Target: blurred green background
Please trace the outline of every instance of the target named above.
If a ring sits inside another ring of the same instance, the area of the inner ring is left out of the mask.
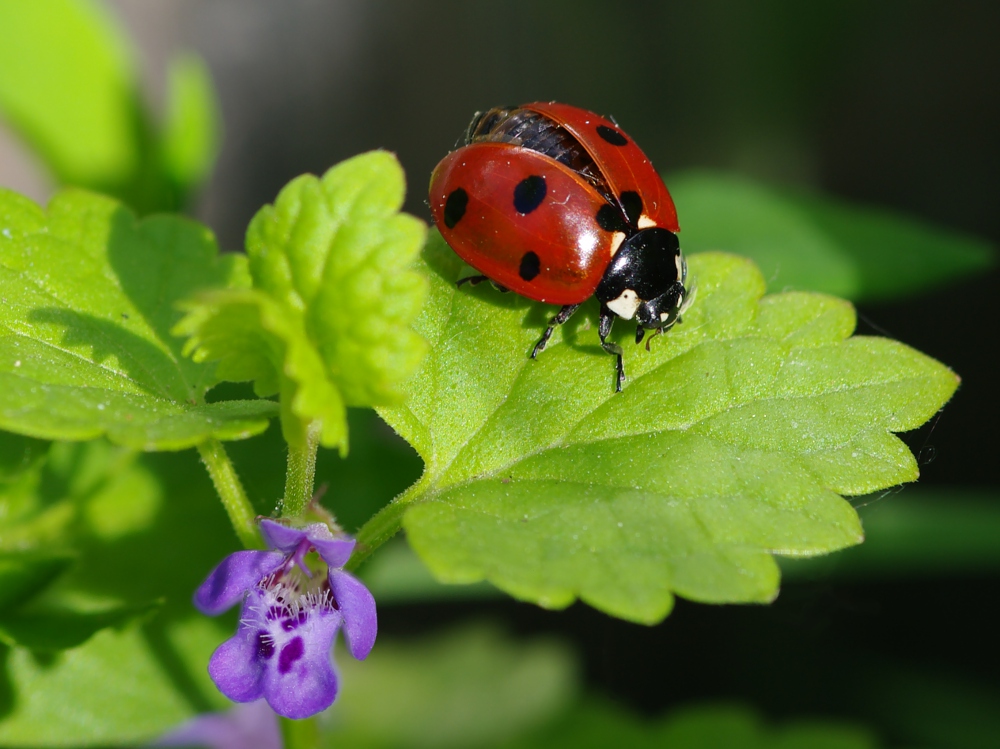
[[[425,185],[434,163],[452,148],[473,112],[496,105],[552,98],[613,115],[667,177],[693,167],[725,170],[785,187],[820,190],[1000,242],[1000,62],[999,3],[922,1],[803,3],[790,0],[608,3],[585,0],[543,2],[239,0],[114,1],[106,3],[133,43],[149,111],[168,122],[166,62],[180,48],[202,56],[218,90],[224,134],[215,171],[191,208],[216,231],[224,249],[238,250],[249,217],[295,174],[315,172],[363,150],[382,146],[398,153],[411,181],[407,209],[426,219]],[[489,596],[391,605],[383,595],[382,632],[407,637],[489,617],[520,636],[553,634],[579,654],[588,689],[651,717],[693,700],[732,701],[752,705],[772,719],[812,716],[865,723],[890,746],[993,747],[1000,745],[1000,648],[996,644],[996,600],[1000,591],[1000,528],[996,456],[1000,451],[996,320],[1000,318],[1000,276],[995,269],[914,297],[861,304],[860,333],[891,335],[950,365],[963,377],[963,386],[938,420],[906,437],[923,466],[920,487],[858,501],[870,543],[810,565],[787,565],[789,583],[770,607],[713,607],[682,602],[663,624],[648,629],[611,619],[580,605],[555,613]],[[324,453],[317,478],[332,483],[331,502],[350,528],[419,475],[419,461],[369,414],[352,415],[352,454],[346,463]],[[11,133],[0,127],[0,183],[44,201],[57,180]],[[281,444],[273,427],[260,445],[233,445],[232,452],[254,497],[278,496],[273,472],[282,470]],[[183,200],[183,190],[165,193],[131,185],[139,207]],[[183,155],[173,161],[180,185],[185,179]]]

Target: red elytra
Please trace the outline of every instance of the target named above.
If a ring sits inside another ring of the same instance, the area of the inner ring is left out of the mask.
[[[618,391],[624,380],[621,346],[606,341],[614,316],[637,320],[636,342],[641,341],[647,329],[662,333],[676,323],[691,298],[685,285],[687,268],[676,236],[679,229],[675,207],[666,187],[641,149],[614,122],[582,109],[554,102],[495,108],[475,116],[466,133],[466,145],[447,155],[435,168],[430,183],[430,208],[441,235],[463,260],[497,285],[534,300],[562,306],[532,353],[532,358],[544,348],[556,325],[562,324],[583,301],[595,295],[601,303],[599,333],[603,349],[617,355]]]
[[[621,195],[631,193],[639,195],[643,209],[635,229],[658,226],[675,233],[679,231],[675,206],[663,182],[642,150],[611,121],[582,109],[559,103],[531,103],[508,111],[536,113],[561,128],[586,151],[599,173],[598,180],[589,180],[551,156],[511,142],[475,141],[447,155],[435,168],[430,183],[430,205],[434,221],[446,241],[462,259],[492,281],[530,299],[558,305],[578,304],[593,295],[624,234],[603,228],[596,221],[597,213],[613,199],[620,204]],[[515,187],[534,175],[545,178],[544,201],[528,213],[518,212],[512,198]],[[446,221],[445,209],[454,190],[462,190],[467,197],[460,221]],[[538,272],[532,275],[530,266],[522,273],[521,263],[530,251],[538,258]],[[607,195],[598,190],[594,183],[599,182]]]

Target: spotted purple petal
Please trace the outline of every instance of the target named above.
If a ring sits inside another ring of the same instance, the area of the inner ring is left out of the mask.
[[[374,597],[362,583],[351,575],[341,570],[331,569],[329,573],[329,584],[335,601],[343,618],[343,625],[349,651],[356,659],[362,660],[367,657],[373,646],[377,635],[377,617]]]
[[[242,599],[246,591],[254,586],[261,580],[280,568],[284,561],[284,556],[279,552],[256,551],[238,551],[226,557],[210,574],[194,594],[194,604],[202,612],[209,615],[218,615],[231,607]]]
[[[236,707],[224,713],[208,713],[200,715],[182,724],[147,746],[154,747],[207,747],[211,749],[282,749],[283,744],[276,716],[263,699]]]
[[[209,673],[221,692],[234,701],[245,702],[263,697],[275,712],[289,718],[304,718],[323,710],[333,702],[337,693],[337,679],[333,667],[331,649],[342,618],[325,597],[309,601],[294,610],[283,606],[272,590],[255,589],[246,597],[238,632],[216,650],[209,663]]]

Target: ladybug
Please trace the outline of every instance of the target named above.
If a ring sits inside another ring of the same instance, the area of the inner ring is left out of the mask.
[[[616,392],[625,380],[621,347],[607,340],[615,317],[637,320],[636,343],[640,343],[648,329],[660,334],[674,325],[691,300],[686,284],[686,264],[677,236],[679,230],[675,206],[663,182],[641,149],[611,120],[568,104],[537,102],[515,107],[498,107],[475,115],[465,134],[463,146],[444,157],[432,172],[429,195],[433,218],[444,239],[463,260],[483,275],[461,279],[458,284],[488,280],[503,291],[511,290],[529,299],[562,306],[530,354],[533,359],[544,349],[556,326],[566,322],[583,301],[595,295],[600,303],[599,334],[603,349],[617,358]]]

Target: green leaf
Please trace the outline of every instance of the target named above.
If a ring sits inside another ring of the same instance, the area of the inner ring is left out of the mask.
[[[770,291],[799,290],[819,291],[858,300],[890,299],[927,289],[992,266],[996,254],[986,242],[877,209],[858,206],[828,198],[772,188],[737,176],[698,171],[679,174],[670,178],[670,189],[676,200],[682,228],[681,241],[686,252],[720,250],[748,256],[760,266]]]
[[[321,179],[308,174],[294,180],[281,191],[274,205],[264,206],[250,224],[246,241],[254,290],[213,293],[188,304],[188,315],[175,330],[191,337],[187,349],[198,361],[219,360],[219,376],[232,380],[254,380],[257,394],[281,394],[283,432],[290,445],[301,445],[308,422],[322,423],[322,445],[347,450],[346,407],[398,402],[402,396],[400,383],[414,371],[424,352],[424,343],[408,326],[423,301],[424,281],[408,269],[423,242],[426,227],[416,218],[399,212],[404,197],[404,175],[394,156],[378,150],[348,160],[330,169]]]
[[[139,222],[116,201],[79,191],[67,191],[54,197],[46,212],[27,199],[3,190],[0,194],[0,293],[5,301],[0,314],[0,428],[39,438],[82,440],[107,435],[113,442],[146,450],[186,448],[209,438],[240,439],[262,431],[277,405],[266,401],[204,403],[205,392],[217,381],[212,368],[181,356],[182,342],[169,334],[180,314],[175,308],[179,300],[205,287],[238,287],[248,284],[245,263],[239,256],[219,256],[213,237],[205,227],[172,216],[157,216]]]
[[[74,560],[74,555],[65,553],[42,553],[30,551],[28,552],[0,554],[0,616],[11,610],[19,607],[41,592],[67,569]]]
[[[797,722],[777,727],[766,726],[754,712],[744,707],[724,705],[697,705],[676,710],[658,721],[642,720],[603,701],[589,699],[543,730],[502,745],[506,749],[531,749],[535,747],[585,749],[599,749],[610,746],[626,746],[632,749],[655,749],[661,747],[672,749],[829,749],[874,749],[876,743],[867,731],[853,726],[826,721]]]
[[[336,659],[345,687],[329,714],[330,721],[324,744],[331,747],[350,746],[463,747],[491,745],[534,728],[565,709],[575,695],[577,678],[573,658],[565,648],[554,642],[541,640],[525,643],[514,642],[487,627],[478,626],[438,634],[434,637],[403,643],[381,640],[363,664],[340,652]]]
[[[218,145],[220,126],[217,100],[208,69],[200,57],[188,54],[172,59],[168,74],[168,111],[163,134],[163,165],[182,195],[189,193],[207,178],[215,161]]]
[[[900,343],[879,338],[851,337],[854,312],[848,303],[817,294],[789,293],[763,297],[764,280],[750,261],[722,254],[697,254],[688,263],[699,294],[680,326],[653,340],[650,353],[625,342],[630,332],[619,326],[630,379],[621,395],[612,392],[613,361],[598,348],[593,307],[577,315],[534,362],[527,357],[548,316],[541,306],[487,289],[455,289],[462,264],[437,237],[425,252],[432,297],[416,327],[431,343],[431,355],[409,383],[407,405],[379,412],[418,452],[427,464],[422,480],[360,532],[359,541],[378,544],[402,516],[410,544],[439,580],[459,584],[485,579],[518,598],[559,609],[577,598],[615,616],[651,624],[669,613],[674,594],[705,602],[769,601],[777,594],[779,575],[772,554],[809,557],[859,543],[862,531],[855,511],[837,494],[861,494],[917,478],[913,456],[892,432],[917,428],[949,399],[959,380],[950,370]]]
[[[118,29],[100,5],[79,0],[44,0],[29,3],[9,2],[0,3],[0,113],[32,145],[61,182],[106,189],[127,182],[138,169],[140,159],[136,105],[130,53]]]
[[[236,630],[234,615],[210,619],[197,613],[190,604],[192,591],[224,556],[237,548],[231,527],[195,451],[138,454],[100,441],[87,443],[56,443],[37,488],[39,506],[58,497],[75,512],[69,528],[79,559],[31,608],[19,613],[53,613],[54,608],[98,615],[126,605],[141,617],[142,601],[163,600],[153,617],[138,626],[115,621],[82,644],[56,654],[31,652],[26,648],[0,648],[0,663],[16,698],[0,716],[0,746],[133,746],[149,740],[199,712],[226,709],[230,704],[209,681],[206,665],[213,650]],[[77,620],[73,631],[79,635],[87,621]],[[130,502],[143,509],[128,516]],[[8,528],[3,526],[0,540],[6,540]]]
[[[150,740],[194,715],[191,694],[184,691],[194,673],[207,682],[204,665],[221,635],[214,621],[204,620],[170,630],[165,637],[131,625],[121,630],[104,629],[81,646],[63,652],[55,659],[44,659],[24,648],[12,648],[5,659],[9,678],[16,687],[14,708],[0,720],[0,742],[5,746],[131,746]],[[215,692],[212,704],[202,704],[202,709],[224,710],[227,702]],[[200,671],[195,672],[196,663],[189,659],[189,650],[195,650],[201,659]],[[191,676],[184,674],[184,668],[191,668]]]
[[[119,627],[133,620],[149,614],[158,607],[158,603],[135,606],[117,606],[97,611],[78,611],[67,609],[41,609],[0,616],[0,639],[8,645],[16,645],[35,651],[48,652],[65,650],[80,646],[101,630],[112,627]]]

